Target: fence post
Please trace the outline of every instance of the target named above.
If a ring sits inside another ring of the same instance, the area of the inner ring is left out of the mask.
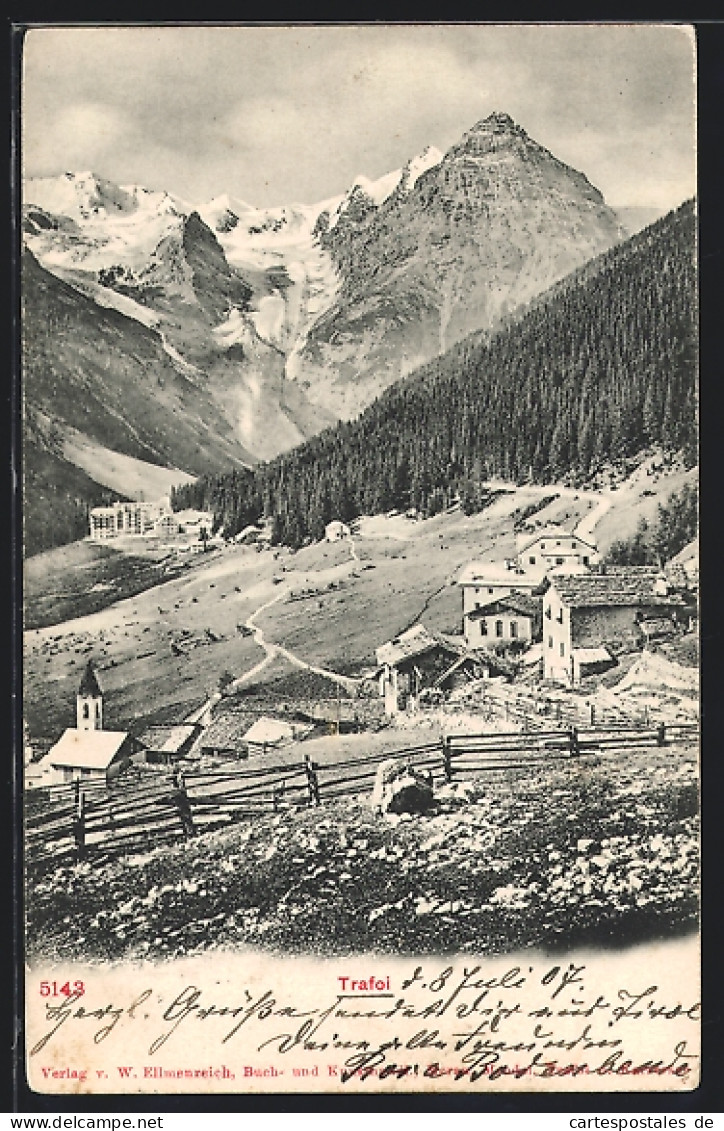
[[[578,731],[576,727],[572,726],[569,732],[570,756],[575,757],[580,754],[578,735]]]
[[[666,741],[666,726],[664,722],[661,722],[657,728],[656,737],[657,745],[660,747],[664,746]]]
[[[285,782],[281,781],[272,789],[272,808],[275,813],[279,812],[280,805],[285,789]]]
[[[85,835],[85,795],[80,789],[80,785],[77,780],[75,784],[76,802],[76,813],[74,823],[74,836],[76,848],[76,857],[79,862],[83,860],[86,854]]]
[[[453,776],[453,772],[450,742],[449,738],[442,736],[441,741],[443,768],[445,779],[447,783],[451,783]]]
[[[196,831],[194,825],[190,802],[186,791],[183,773],[179,771],[172,778],[176,791],[173,798],[175,802],[181,823],[184,836],[188,838],[194,836]]]
[[[305,754],[304,759],[304,767],[306,772],[310,804],[316,806],[320,804],[320,797],[318,779],[316,771],[316,764],[312,762],[311,758],[309,754]]]

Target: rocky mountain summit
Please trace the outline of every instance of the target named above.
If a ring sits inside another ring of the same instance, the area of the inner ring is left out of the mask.
[[[625,233],[617,217],[584,175],[566,166],[531,138],[506,114],[494,114],[474,126],[436,163],[423,171],[408,189],[399,184],[380,206],[361,190],[336,224],[320,235],[322,245],[329,251],[343,283],[332,305],[313,327],[289,375],[303,382],[311,398],[320,397],[342,417],[352,416],[388,385],[474,330],[490,330],[574,269],[619,241]]]

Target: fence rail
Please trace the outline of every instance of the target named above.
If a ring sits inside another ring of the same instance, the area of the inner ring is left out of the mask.
[[[431,773],[435,782],[451,782],[462,775],[538,769],[593,755],[617,753],[697,739],[697,724],[677,723],[650,727],[621,726],[577,727],[501,733],[451,734],[427,744],[326,764],[314,763],[307,754],[302,762],[227,769],[165,773],[143,782],[136,778],[123,788],[121,782],[77,782],[27,793],[25,821],[26,862],[30,869],[83,860],[90,855],[110,857],[172,843],[249,816],[272,812],[290,806],[310,806],[372,788],[380,763],[395,757]]]

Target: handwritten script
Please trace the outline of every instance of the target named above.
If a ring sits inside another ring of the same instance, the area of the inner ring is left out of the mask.
[[[190,1048],[203,1048],[205,1056],[214,1051],[256,1073],[281,1074],[285,1064],[308,1065],[343,1084],[373,1079],[421,1077],[465,1082],[570,1077],[670,1077],[683,1083],[697,1076],[700,1006],[697,1000],[681,999],[637,971],[632,982],[621,977],[606,994],[590,982],[587,964],[486,966],[484,961],[443,965],[439,961],[430,965],[416,964],[388,979],[386,990],[339,992],[353,980],[326,978],[295,985],[282,994],[275,987],[214,982],[212,987],[188,981],[172,988],[146,985],[124,1000],[110,1000],[92,991],[71,994],[61,1002],[46,1003],[29,1052],[30,1058],[56,1056],[62,1047],[120,1046],[139,1050],[145,1064],[158,1064],[171,1058],[176,1064]],[[146,1076],[161,1071],[146,1067]]]

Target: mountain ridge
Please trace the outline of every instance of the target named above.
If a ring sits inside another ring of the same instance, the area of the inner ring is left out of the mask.
[[[124,409],[122,390],[114,391],[121,428],[117,441],[108,425],[97,439],[121,451],[138,424],[132,417],[150,373],[195,390],[182,410],[204,438],[208,465],[202,469],[170,412],[165,424],[154,409],[158,432],[149,457],[194,474],[221,464],[243,466],[288,450],[339,419],[352,419],[385,389],[475,330],[485,334],[515,317],[543,290],[624,237],[622,228],[596,188],[537,143],[507,115],[497,112],[477,123],[444,153],[430,146],[376,181],[360,174],[346,191],[316,203],[259,209],[226,193],[195,207],[163,191],[113,183],[91,172],[27,180],[24,195],[24,241],[40,267],[85,300],[74,306],[75,336],[62,332],[55,320],[50,337],[44,302],[58,302],[50,284],[29,289],[24,306],[25,331],[31,358],[36,337],[45,343],[45,363],[54,372],[56,389],[72,394],[83,366],[89,365],[88,382],[103,382],[93,343],[95,319],[105,341],[111,310],[118,314],[107,362],[121,384],[131,381]],[[61,396],[51,405],[41,387],[40,398],[56,425],[78,427],[76,409]],[[87,413],[96,431],[109,413],[92,389]],[[39,374],[31,363],[27,375],[31,403]]]
[[[487,479],[581,484],[607,463],[624,462],[651,446],[682,453],[689,467],[696,463],[696,406],[695,215],[693,202],[688,202],[644,231],[608,251],[538,298],[526,314],[490,336],[477,332],[388,389],[353,423],[340,423],[287,454],[231,480],[225,476],[202,479],[176,492],[177,505],[202,505],[216,512],[216,522],[229,535],[264,514],[273,521],[274,540],[295,546],[322,536],[327,521],[412,507],[424,514],[435,514],[457,496],[466,510],[485,506]]]

